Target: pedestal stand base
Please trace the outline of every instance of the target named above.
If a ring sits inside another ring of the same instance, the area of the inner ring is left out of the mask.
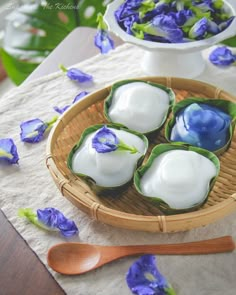
[[[205,67],[205,62],[200,52],[182,53],[173,52],[175,53],[167,52],[161,52],[145,51],[145,53],[142,61],[141,66],[143,70],[147,75],[162,76],[168,76],[186,78],[194,78],[200,75],[203,71]]]

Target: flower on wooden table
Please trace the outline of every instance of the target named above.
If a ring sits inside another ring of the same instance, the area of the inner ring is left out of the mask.
[[[103,16],[100,12],[97,16],[97,21],[98,25],[97,27],[98,29],[97,33],[94,38],[94,42],[95,46],[99,48],[101,53],[104,54],[108,53],[110,50],[114,49],[114,42],[109,35],[107,26],[103,19]]]
[[[234,55],[230,49],[225,46],[220,46],[222,47],[218,47],[212,51],[209,57],[210,62],[217,66],[223,66],[221,67],[229,66],[235,64],[236,66],[236,55]]]
[[[69,69],[65,68],[63,65],[59,65],[59,67],[65,74],[66,72],[67,77],[72,80],[79,82],[77,83],[82,83],[89,82],[93,81],[93,79],[92,75],[90,75],[84,72],[77,68],[73,68]]]
[[[23,122],[20,125],[21,131],[20,135],[21,139],[21,141],[31,143],[36,143],[42,140],[44,136],[45,132],[46,132],[51,129],[51,128],[58,118],[58,116],[54,116],[51,121],[47,122],[45,122],[37,118]]]
[[[19,217],[24,217],[26,218],[32,223],[38,227],[49,231],[58,231],[65,237],[71,237],[77,234],[78,234],[78,229],[76,225],[72,220],[68,219],[57,209],[50,207],[51,208],[39,209],[38,208],[37,213],[33,212],[34,211],[30,208],[23,208],[19,209],[18,213]]]
[[[13,164],[17,164],[19,159],[17,148],[14,142],[11,138],[3,138],[5,139],[0,139],[0,163]]]
[[[163,275],[159,271],[156,265],[155,256],[147,254],[142,256],[135,262],[130,267],[126,276],[126,281],[128,286],[133,294],[140,295],[174,295],[176,294],[174,290]]]

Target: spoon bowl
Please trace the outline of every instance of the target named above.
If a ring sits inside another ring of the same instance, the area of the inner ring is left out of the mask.
[[[117,259],[127,256],[141,254],[152,254],[175,255],[209,254],[213,253],[232,252],[235,248],[235,244],[231,236],[225,236],[223,237],[201,241],[176,244],[144,245],[114,246],[104,246],[79,243],[64,243],[58,244],[49,249],[47,260],[49,266],[55,271],[62,274],[73,275],[85,273]]]

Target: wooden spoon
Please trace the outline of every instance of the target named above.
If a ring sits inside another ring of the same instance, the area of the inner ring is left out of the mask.
[[[72,275],[84,273],[97,268],[105,264],[122,257],[138,254],[161,254],[174,255],[205,254],[227,252],[232,252],[235,248],[235,244],[231,236],[226,236],[218,238],[195,242],[181,243],[177,244],[143,245],[115,246],[105,246],[77,243],[64,243],[58,244],[50,248],[47,257],[48,265],[54,270],[62,274]]]

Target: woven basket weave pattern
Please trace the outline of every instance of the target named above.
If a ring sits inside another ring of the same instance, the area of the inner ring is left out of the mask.
[[[190,213],[168,216],[162,216],[157,208],[138,194],[132,186],[119,198],[110,197],[102,198],[98,198],[89,188],[84,182],[70,172],[66,164],[67,157],[71,149],[79,139],[84,129],[92,125],[106,122],[103,112],[103,104],[104,100],[109,93],[111,87],[108,87],[90,95],[86,99],[75,105],[63,115],[53,130],[48,141],[47,152],[47,165],[54,180],[64,196],[68,198],[71,202],[92,217],[101,221],[115,226],[138,230],[143,230],[155,232],[169,232],[187,230],[210,223],[236,210],[236,135],[234,134],[230,148],[220,157],[221,167],[220,173],[206,204],[200,210]],[[234,97],[219,89],[210,85],[200,82],[186,79],[174,78],[153,78],[144,78],[153,82],[160,83],[173,89],[176,95],[177,102],[191,96],[211,98],[219,98],[234,101]],[[152,148],[157,144],[161,142],[166,142],[163,134],[164,127],[159,134],[151,140],[147,158]]]

